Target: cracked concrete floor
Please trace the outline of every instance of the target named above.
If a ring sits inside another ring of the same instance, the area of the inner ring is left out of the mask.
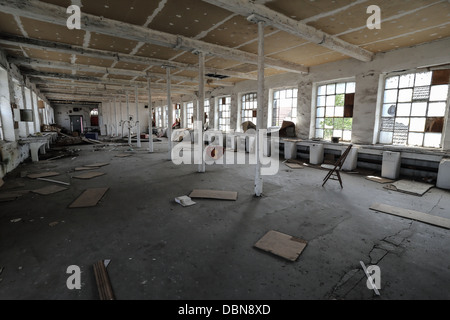
[[[0,202],[0,269],[0,299],[99,299],[92,267],[97,260],[112,259],[108,271],[117,299],[191,299],[198,300],[221,299],[282,299],[450,299],[450,249],[449,230],[369,210],[374,201],[450,218],[450,192],[434,188],[421,197],[385,190],[381,184],[366,180],[360,175],[343,174],[344,190],[334,181],[329,181],[323,189],[320,184],[327,171],[308,168],[293,171],[281,163],[278,176],[265,177],[264,198],[253,198],[254,167],[245,165],[207,166],[207,174],[198,174],[195,165],[176,166],[167,160],[167,143],[157,143],[154,155],[138,149],[128,158],[116,158],[116,154],[126,152],[128,147],[107,147],[101,151],[92,152],[93,146],[74,147],[82,149],[79,157],[24,164],[6,177],[5,187],[15,181],[26,185],[20,189],[34,190],[49,183],[19,177],[21,172],[57,171],[63,174],[53,179],[72,183],[68,190],[47,197],[29,193],[12,202]],[[275,230],[307,240],[309,244],[296,262],[290,262],[254,248],[253,244],[270,230]],[[193,188],[232,190],[239,192],[238,201],[232,202],[197,199],[195,206],[184,208],[174,202],[175,197],[188,194]],[[97,206],[89,209],[69,209],[68,205],[84,190],[91,187],[110,187],[109,191]],[[96,162],[111,162],[99,170],[107,175],[86,181],[71,179],[75,167]],[[366,265],[377,264],[381,269],[381,296],[377,297],[367,286],[360,260]],[[82,290],[69,291],[66,286],[66,268],[71,265],[81,266]],[[21,222],[11,223],[19,217]],[[58,221],[52,228],[49,223]]]

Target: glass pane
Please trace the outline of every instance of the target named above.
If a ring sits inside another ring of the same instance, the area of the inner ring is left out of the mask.
[[[333,130],[331,129],[325,129],[324,132],[324,139],[328,140],[332,140],[331,139],[333,133]]]
[[[341,130],[345,129],[344,128],[344,119],[342,118],[335,118],[334,121],[334,129]]]
[[[411,108],[411,104],[409,103],[399,103],[397,107],[397,116],[404,117],[408,117],[410,116]]]
[[[395,121],[394,118],[382,118],[381,125],[381,127],[382,131],[391,132],[394,130],[394,125]]]
[[[279,99],[279,91],[275,91],[274,94],[274,99]]]
[[[318,89],[318,93],[319,97],[321,95],[326,95],[326,86],[319,86]]]
[[[352,130],[352,126],[353,120],[352,118],[344,118],[344,129],[346,130],[350,130],[350,131]]]
[[[432,72],[425,72],[423,73],[417,73],[416,76],[415,82],[415,86],[429,86],[431,83],[432,76]]]
[[[426,120],[426,118],[411,118],[410,125],[410,131],[423,132],[424,132]]]
[[[343,132],[343,136],[342,139],[345,141],[351,141],[351,131],[346,130],[346,131]]]
[[[383,107],[382,112],[382,116],[385,117],[394,117],[396,113],[396,105],[394,104],[384,104]]]
[[[409,133],[408,138],[408,145],[413,146],[422,146],[424,135],[423,133]]]
[[[335,96],[333,95],[329,96],[327,96],[326,102],[326,106],[330,107],[335,106]]]
[[[397,102],[397,98],[398,90],[386,90],[384,96],[384,103],[395,103]]]
[[[316,129],[320,129],[323,128],[324,123],[324,119],[322,118],[317,118],[316,121]]]
[[[408,134],[409,122],[409,118],[397,118],[395,122],[395,125],[393,139],[393,144],[398,145],[406,145],[407,143]]]
[[[325,126],[324,124],[325,129],[333,129],[333,118],[325,118]]]
[[[343,131],[341,130],[333,130],[333,137],[338,137],[342,138],[343,134]]]
[[[428,112],[427,116],[430,117],[444,117],[445,115],[446,103],[444,102],[435,102],[433,103],[429,103]]]
[[[316,138],[323,138],[324,136],[324,131],[323,129],[319,129],[317,130],[316,131],[316,135],[315,133]]]
[[[411,116],[425,116],[427,111],[427,103],[425,102],[422,102],[418,103],[413,103],[412,105]]]
[[[407,130],[409,126],[409,118],[396,118],[395,123],[395,129],[404,129],[406,127]]]
[[[346,85],[345,83],[338,83],[336,87],[336,94],[343,94],[345,93]]]
[[[336,107],[335,110],[335,117],[343,117],[344,115],[344,107]]]
[[[339,94],[341,95],[336,95],[335,102],[335,106],[344,106],[345,100],[345,95],[343,94]]]
[[[408,75],[404,75],[400,76],[400,82],[399,87],[402,88],[409,88],[414,86],[414,74],[406,74]]]
[[[412,89],[402,89],[404,90],[400,90],[399,93],[398,102],[410,102],[412,101],[412,97],[413,91]]]
[[[288,90],[286,90],[285,93],[286,98],[292,98],[292,90],[290,89]]]
[[[318,99],[317,106],[321,107],[325,106],[326,102],[326,97],[324,96],[319,96]]]
[[[425,136],[424,143],[424,147],[429,147],[440,148],[441,144],[442,134],[440,133],[426,133]]]
[[[414,100],[428,100],[428,99],[430,95],[430,87],[428,86],[424,87],[418,87],[414,88],[413,99]]]
[[[325,108],[317,108],[317,117],[324,117],[325,115]]]
[[[346,91],[347,95],[349,93],[355,93],[355,84],[356,86],[355,82],[348,82],[346,85]]]
[[[394,89],[398,88],[399,78],[398,76],[394,76],[396,77],[391,77],[386,79],[385,89]]]
[[[438,86],[433,86],[431,87],[430,98],[429,100],[432,101],[445,101],[447,100],[448,92],[448,85],[436,85]]]
[[[326,107],[326,117],[334,117],[334,109],[336,108],[332,107]]]
[[[380,139],[379,143],[386,144],[391,144],[392,142],[393,137],[393,133],[391,132],[381,131],[380,134]]]
[[[335,89],[336,85],[334,84],[331,84],[327,85],[327,95],[334,95],[335,93]]]

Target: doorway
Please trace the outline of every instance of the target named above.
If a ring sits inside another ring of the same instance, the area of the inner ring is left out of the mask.
[[[75,115],[74,116],[70,116],[70,123],[71,131],[74,132],[78,132],[79,134],[83,133],[83,116]]]

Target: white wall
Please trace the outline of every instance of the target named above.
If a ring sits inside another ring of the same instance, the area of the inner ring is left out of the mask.
[[[89,105],[82,105],[72,104],[68,105],[64,104],[58,104],[53,106],[55,115],[56,124],[61,126],[68,131],[71,131],[70,120],[70,116],[83,116],[83,126],[86,130],[86,127],[91,127],[90,114],[91,110],[97,106]],[[74,107],[80,109],[80,111],[73,111]]]

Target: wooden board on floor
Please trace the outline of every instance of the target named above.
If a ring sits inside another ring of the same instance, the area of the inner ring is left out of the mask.
[[[189,196],[191,198],[199,198],[208,199],[225,200],[236,201],[239,193],[232,191],[208,190],[206,190],[194,189]]]
[[[79,208],[92,207],[97,205],[98,203],[103,197],[109,189],[110,188],[91,188],[93,189],[88,189],[81,194],[69,207],[70,208]]]
[[[34,190],[31,192],[36,193],[42,195],[48,195],[57,193],[63,191],[67,190],[67,188],[61,186],[55,185],[51,185],[40,189]]]
[[[374,176],[366,176],[366,179],[372,181],[383,184],[388,183],[392,183],[396,181],[394,180],[393,180],[385,178]]]
[[[307,245],[307,241],[286,234],[271,230],[258,241],[254,246],[262,250],[266,251],[291,261],[296,261],[300,255]]]
[[[101,176],[105,175],[105,173],[101,172],[87,172],[80,175],[72,177],[74,178],[79,179],[90,179]]]
[[[94,164],[86,165],[83,167],[96,167],[98,168],[109,165],[109,163],[96,163]]]
[[[424,213],[412,210],[391,206],[384,204],[375,203],[369,208],[372,210],[378,211],[389,214],[409,219],[418,221],[448,229],[450,229],[450,219],[445,218]]]
[[[418,196],[422,196],[427,192],[433,187],[433,185],[425,183],[408,180],[400,180],[390,184],[383,187],[387,189],[400,192]]]
[[[305,166],[295,163],[290,163],[286,162],[285,165],[292,169],[303,169],[304,167]]]
[[[95,277],[100,298],[100,300],[115,300],[115,297],[112,288],[108,273],[103,261],[99,261],[94,264],[94,273]]]
[[[34,179],[41,178],[51,177],[60,175],[60,173],[56,172],[44,172],[40,173],[32,174],[28,175],[28,178]]]
[[[99,167],[78,167],[74,169],[76,170],[74,171],[85,171],[99,169]]]
[[[114,157],[123,158],[129,157],[132,155],[130,154],[119,154]]]

